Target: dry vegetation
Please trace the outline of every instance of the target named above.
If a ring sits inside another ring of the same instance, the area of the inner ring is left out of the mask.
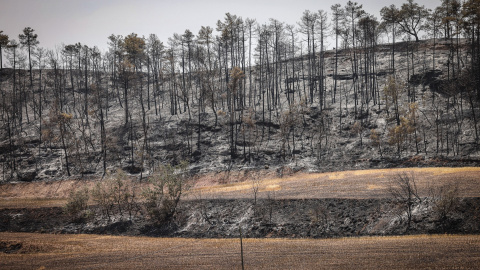
[[[240,268],[239,245],[237,239],[213,239],[86,236],[79,232],[190,237],[196,232],[202,237],[236,237],[240,227],[246,237],[330,237],[403,234],[411,227],[416,227],[412,233],[480,233],[480,167],[383,169],[389,167],[453,166],[479,166],[479,49],[477,0],[463,2],[443,1],[434,14],[415,4],[382,8],[382,22],[364,15],[361,5],[352,2],[331,6],[336,40],[343,39],[342,50],[326,50],[322,34],[334,29],[327,26],[327,13],[304,13],[298,27],[289,27],[274,19],[264,26],[229,13],[217,23],[217,33],[205,26],[197,36],[189,30],[173,36],[165,47],[155,34],[146,39],[134,33],[127,36],[110,35],[108,53],[78,43],[51,50],[39,48],[35,31],[28,26],[19,37],[21,46],[4,34],[0,38],[11,66],[0,71],[2,102],[0,137],[1,182],[0,187],[0,229],[5,231],[60,232],[75,235],[0,233],[0,269],[49,268],[154,269]],[[244,243],[246,268],[343,269],[479,268],[480,235],[424,235],[402,237],[339,238],[322,240],[246,239]],[[183,159],[191,163],[180,176],[171,166],[157,171],[161,163],[176,165]],[[399,175],[409,175],[396,184],[408,184],[408,196],[390,187]],[[404,29],[414,10],[419,18],[419,29]],[[426,33],[430,40],[420,42],[416,33],[429,24],[434,27]],[[128,173],[105,182],[103,177],[120,168]],[[391,36],[403,35],[393,46],[383,42]],[[321,28],[315,44],[314,24]],[[183,189],[188,180],[195,183],[190,189]],[[37,60],[32,70],[31,49]],[[410,190],[411,179],[416,189],[412,197]],[[454,15],[450,3],[458,4]],[[188,202],[177,208],[180,198]],[[339,18],[344,11],[353,15]],[[337,170],[333,173],[306,173]],[[341,170],[379,168],[375,170]]]
[[[460,187],[459,194],[464,197],[480,197],[480,167],[465,167],[463,168],[417,168],[383,169],[348,171],[329,173],[316,173],[308,174],[300,173],[282,178],[263,178],[259,184],[259,196],[267,196],[263,194],[274,191],[277,199],[310,198],[352,198],[356,199],[375,198],[382,198],[390,196],[388,189],[391,180],[396,174],[404,172],[411,172],[415,174],[419,190],[426,193],[421,196],[428,196],[427,192],[431,186],[435,186],[440,184],[455,183]],[[220,198],[252,198],[252,182],[247,180],[242,182],[216,185],[195,188],[190,191],[188,197],[194,197],[200,193],[203,197]]]
[[[78,234],[70,235],[1,232],[0,237],[0,269],[63,269],[67,267],[74,269],[220,269],[240,269],[240,246],[237,238],[221,239],[164,238],[86,235]],[[366,237],[323,239],[268,239],[268,234],[265,239],[244,239],[245,264],[248,269],[400,269],[420,268],[425,269],[476,269],[480,263],[480,235],[424,235],[393,237]],[[406,172],[414,174],[416,183],[420,192],[426,192],[421,196],[431,196],[427,192],[436,191],[438,196],[443,196],[440,189],[435,190],[431,187],[442,187],[456,183],[459,197],[480,197],[480,168],[412,168],[351,171],[309,174],[299,173],[279,178],[270,173],[255,174],[257,181],[253,181],[249,175],[226,178],[207,175],[199,179],[183,198],[195,204],[200,199],[253,199],[253,182],[257,190],[256,196],[266,202],[273,193],[276,199],[316,199],[320,198],[349,199],[388,198],[389,194],[389,182],[396,175]],[[43,182],[8,184],[1,186],[0,208],[28,208],[65,205],[66,197],[73,190],[80,190],[83,186],[93,187],[99,181],[62,181],[53,183]],[[234,218],[219,216],[218,221]],[[312,214],[322,216],[322,212]],[[228,224],[237,229],[234,223]],[[280,214],[275,212],[277,220]],[[216,226],[226,226],[220,223]]]
[[[459,194],[463,197],[480,197],[480,167],[466,167],[462,168],[418,168],[384,169],[349,171],[329,173],[298,173],[278,179],[272,173],[264,172],[260,178],[258,196],[264,198],[268,192],[275,192],[276,199],[309,198],[381,198],[390,196],[388,189],[390,179],[397,174],[403,172],[411,172],[415,173],[418,189],[426,193],[421,196],[426,196],[430,187],[440,184],[455,183],[459,188]],[[0,186],[0,208],[46,207],[57,206],[63,206],[70,191],[78,189],[84,186],[93,188],[97,181],[84,181],[67,180],[55,182],[40,182],[5,184]],[[223,175],[219,176],[210,174],[198,178],[194,187],[184,195],[184,199],[213,198],[217,199],[252,198],[252,181],[246,176],[235,175],[225,179]],[[140,189],[148,183],[139,184]],[[219,183],[229,182],[223,185]]]
[[[17,269],[37,269],[42,267],[49,269],[141,269],[240,269],[240,245],[238,239],[181,239],[79,235],[56,235],[13,233],[0,233],[2,247],[21,243],[21,248],[10,253],[0,253],[0,268]],[[432,269],[476,269],[480,263],[480,236],[460,236],[435,235],[427,236],[345,238],[320,240],[244,239],[245,267],[249,269],[409,269],[415,268]]]

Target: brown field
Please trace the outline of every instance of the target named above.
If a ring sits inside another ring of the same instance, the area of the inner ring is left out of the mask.
[[[299,173],[281,178],[277,178],[267,175],[260,179],[259,197],[266,196],[267,192],[275,193],[275,197],[279,199],[339,198],[363,199],[388,197],[389,180],[397,174],[405,172],[414,174],[420,193],[426,196],[430,186],[446,183],[458,183],[460,195],[466,197],[480,197],[480,167],[471,167],[455,168],[441,167],[439,168],[412,168],[361,170],[326,173]],[[96,181],[86,181],[62,180],[64,181],[20,183],[0,185],[0,209],[5,208],[42,207],[63,206],[70,191],[83,186],[93,187]],[[193,187],[185,194],[184,199],[197,199],[201,198],[218,199],[252,198],[252,181],[247,177],[231,177],[226,184],[218,184],[219,180],[210,174],[199,178]]]
[[[421,196],[427,196],[429,187],[441,184],[454,183],[458,184],[460,195],[466,197],[480,197],[480,167],[468,167],[456,168],[443,167],[439,168],[417,168],[383,169],[348,171],[325,173],[297,174],[282,178],[267,178],[260,181],[259,193],[275,192],[275,198],[281,199],[339,198],[361,199],[372,198],[381,198],[390,196],[388,190],[391,178],[400,173],[413,173]],[[188,199],[200,196],[204,198],[252,198],[252,182],[247,180],[242,182],[193,188],[187,195]]]
[[[87,235],[64,235],[13,233],[0,233],[0,246],[22,243],[22,248],[15,253],[0,253],[0,269],[180,269],[241,269],[239,239],[196,239],[129,237]],[[480,236],[421,235],[419,236],[347,238],[314,240],[256,239],[244,239],[244,253],[245,269],[478,269],[480,265]]]
[[[136,268],[159,269],[241,269],[239,239],[206,239],[130,237],[90,235],[62,235],[27,233],[0,233],[0,269],[129,269]],[[396,237],[367,237],[313,240],[285,239],[244,239],[245,269],[454,269],[480,269],[480,235],[421,235]],[[265,177],[260,181],[259,198],[274,191],[276,198],[294,199],[311,198],[382,198],[388,196],[389,179],[399,173],[406,172],[414,173],[420,193],[426,193],[429,187],[445,183],[457,183],[460,189],[460,195],[467,197],[480,197],[480,167],[470,168],[430,168],[366,170],[308,174],[301,173],[281,178]],[[86,185],[93,186],[96,181],[66,181],[7,184],[0,186],[0,208],[29,208],[64,205],[69,191]],[[204,176],[185,195],[184,199],[252,198],[252,181],[247,178],[232,178],[225,184],[220,184],[211,176]]]

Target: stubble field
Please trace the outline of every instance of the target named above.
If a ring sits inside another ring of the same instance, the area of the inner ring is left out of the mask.
[[[240,244],[239,239],[196,239],[129,237],[85,235],[60,235],[13,233],[0,233],[2,246],[21,244],[21,248],[10,254],[0,252],[0,268],[5,269],[183,269],[241,269]],[[315,240],[253,239],[244,239],[244,257],[245,269],[420,269],[477,269],[480,265],[480,236],[419,235],[421,236],[348,238]]]

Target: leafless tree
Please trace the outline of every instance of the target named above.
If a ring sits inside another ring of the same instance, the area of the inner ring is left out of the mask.
[[[251,176],[252,187],[252,191],[254,198],[254,205],[258,204],[257,203],[257,196],[259,191],[261,180],[257,173],[252,173]]]
[[[389,187],[389,191],[392,197],[405,208],[406,213],[407,217],[407,233],[411,226],[412,215],[413,209],[416,204],[421,201],[421,199],[418,194],[418,191],[415,179],[415,175],[412,173],[399,173],[392,178]]]

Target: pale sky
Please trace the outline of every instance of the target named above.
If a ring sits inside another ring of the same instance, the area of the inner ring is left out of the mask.
[[[289,24],[296,24],[305,10],[316,11],[322,9],[330,13],[331,5],[338,3],[344,6],[348,0],[276,0],[272,1],[248,0],[240,0],[236,1],[220,0],[197,1],[191,0],[116,0],[0,0],[0,29],[12,39],[18,40],[18,36],[27,25],[37,32],[41,47],[51,49],[58,45],[80,42],[89,46],[98,46],[102,51],[107,49],[107,37],[112,34],[125,36],[133,32],[146,37],[152,33],[157,34],[161,41],[167,44],[167,40],[175,33],[183,34],[187,28],[196,35],[201,26],[209,26],[215,29],[217,20],[223,20],[227,11],[244,19],[249,18],[255,19],[260,23],[267,23],[270,17]],[[359,0],[357,2],[363,5],[364,10],[380,19],[379,14],[380,9],[393,3],[398,6],[407,1]],[[416,0],[416,2],[429,8],[433,8],[440,5],[440,0]]]

